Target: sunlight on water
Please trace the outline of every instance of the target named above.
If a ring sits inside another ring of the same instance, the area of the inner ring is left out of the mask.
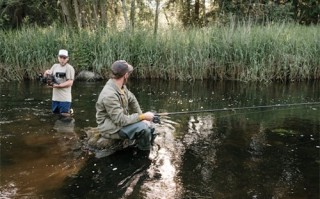
[[[8,199],[17,197],[17,192],[18,190],[14,182],[10,182],[5,185],[1,187],[0,193],[1,199]]]
[[[142,184],[142,191],[143,195],[146,195],[146,198],[162,199],[171,198],[180,198],[180,193],[182,188],[178,178],[177,177],[178,172],[177,168],[181,162],[180,158],[181,154],[181,150],[176,143],[174,138],[174,134],[175,128],[171,125],[172,121],[163,121],[161,127],[160,124],[157,128],[158,135],[155,141],[155,145],[149,157],[153,160],[147,171],[148,171],[149,179]]]
[[[148,159],[134,148],[101,159],[96,158],[83,148],[84,136],[83,129],[88,126],[95,126],[95,101],[105,82],[78,82],[73,86],[75,114],[73,118],[65,119],[54,116],[50,113],[51,93],[45,88],[33,82],[16,83],[1,87],[0,105],[1,173],[0,198],[143,198],[173,199],[188,198],[288,198],[292,199],[309,198],[319,198],[319,142],[320,128],[319,105],[308,105],[292,107],[277,107],[277,104],[288,104],[320,101],[319,82],[263,85],[205,81],[192,83],[188,82],[173,82],[159,81],[151,82],[147,81],[133,81],[129,86],[139,101],[144,111],[165,112],[204,110],[275,105],[271,108],[261,108],[179,115],[161,118],[163,124],[157,125],[157,138]]]

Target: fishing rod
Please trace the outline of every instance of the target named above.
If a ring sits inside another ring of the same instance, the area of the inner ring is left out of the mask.
[[[309,105],[319,105],[320,103],[320,102],[310,102],[308,103],[303,103],[285,104],[267,105],[256,106],[244,107],[225,108],[214,109],[206,110],[185,111],[177,112],[172,112],[156,113],[155,116],[163,116],[174,115],[185,114],[200,113],[213,112],[232,111],[248,109],[254,109],[265,108],[284,107],[296,106]]]

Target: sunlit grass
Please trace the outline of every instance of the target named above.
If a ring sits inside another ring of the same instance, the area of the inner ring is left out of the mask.
[[[78,73],[82,70],[90,70],[100,73],[103,77],[108,77],[109,66],[117,59],[125,59],[135,67],[134,78],[156,78],[185,80],[206,79],[253,81],[296,81],[320,78],[320,26],[302,26],[294,24],[270,24],[263,26],[253,25],[249,23],[231,23],[228,27],[221,27],[217,26],[208,28],[181,30],[172,29],[161,31],[155,38],[152,30],[137,30],[133,33],[131,32],[100,29],[93,31],[86,30],[78,31],[59,27],[37,28],[26,28],[16,31],[0,31],[0,71],[5,77],[1,81],[20,80],[24,78],[35,79],[38,73],[52,66],[56,61],[56,54],[60,48],[68,49],[70,53],[70,62]]]

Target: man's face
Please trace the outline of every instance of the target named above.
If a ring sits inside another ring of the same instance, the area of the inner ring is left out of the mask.
[[[128,71],[124,76],[124,86],[128,81],[130,74]]]
[[[67,63],[69,58],[65,56],[58,56],[59,63],[63,66]]]

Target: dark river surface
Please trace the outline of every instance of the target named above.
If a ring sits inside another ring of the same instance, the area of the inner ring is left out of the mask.
[[[219,109],[215,112],[180,114],[162,118],[162,123],[157,128],[162,129],[157,138],[153,153],[149,159],[130,148],[99,159],[83,147],[85,136],[83,129],[87,127],[95,127],[95,103],[105,82],[75,82],[73,89],[73,108],[75,112],[73,118],[63,119],[51,114],[51,89],[35,81],[15,82],[1,84],[0,109],[1,173],[0,198],[58,198],[95,198],[112,199],[123,198],[204,199],[219,198],[303,199],[319,199],[319,183],[320,145],[319,141],[320,127],[320,104],[298,105],[296,104],[320,102],[320,82],[278,83],[267,84],[251,83],[203,81],[195,82],[185,82],[152,80],[131,80],[128,85],[129,89],[134,92],[144,111],[165,112],[178,112]],[[272,107],[262,107],[221,111],[226,108],[262,106],[279,105]],[[278,106],[280,105],[291,104],[293,106]]]

